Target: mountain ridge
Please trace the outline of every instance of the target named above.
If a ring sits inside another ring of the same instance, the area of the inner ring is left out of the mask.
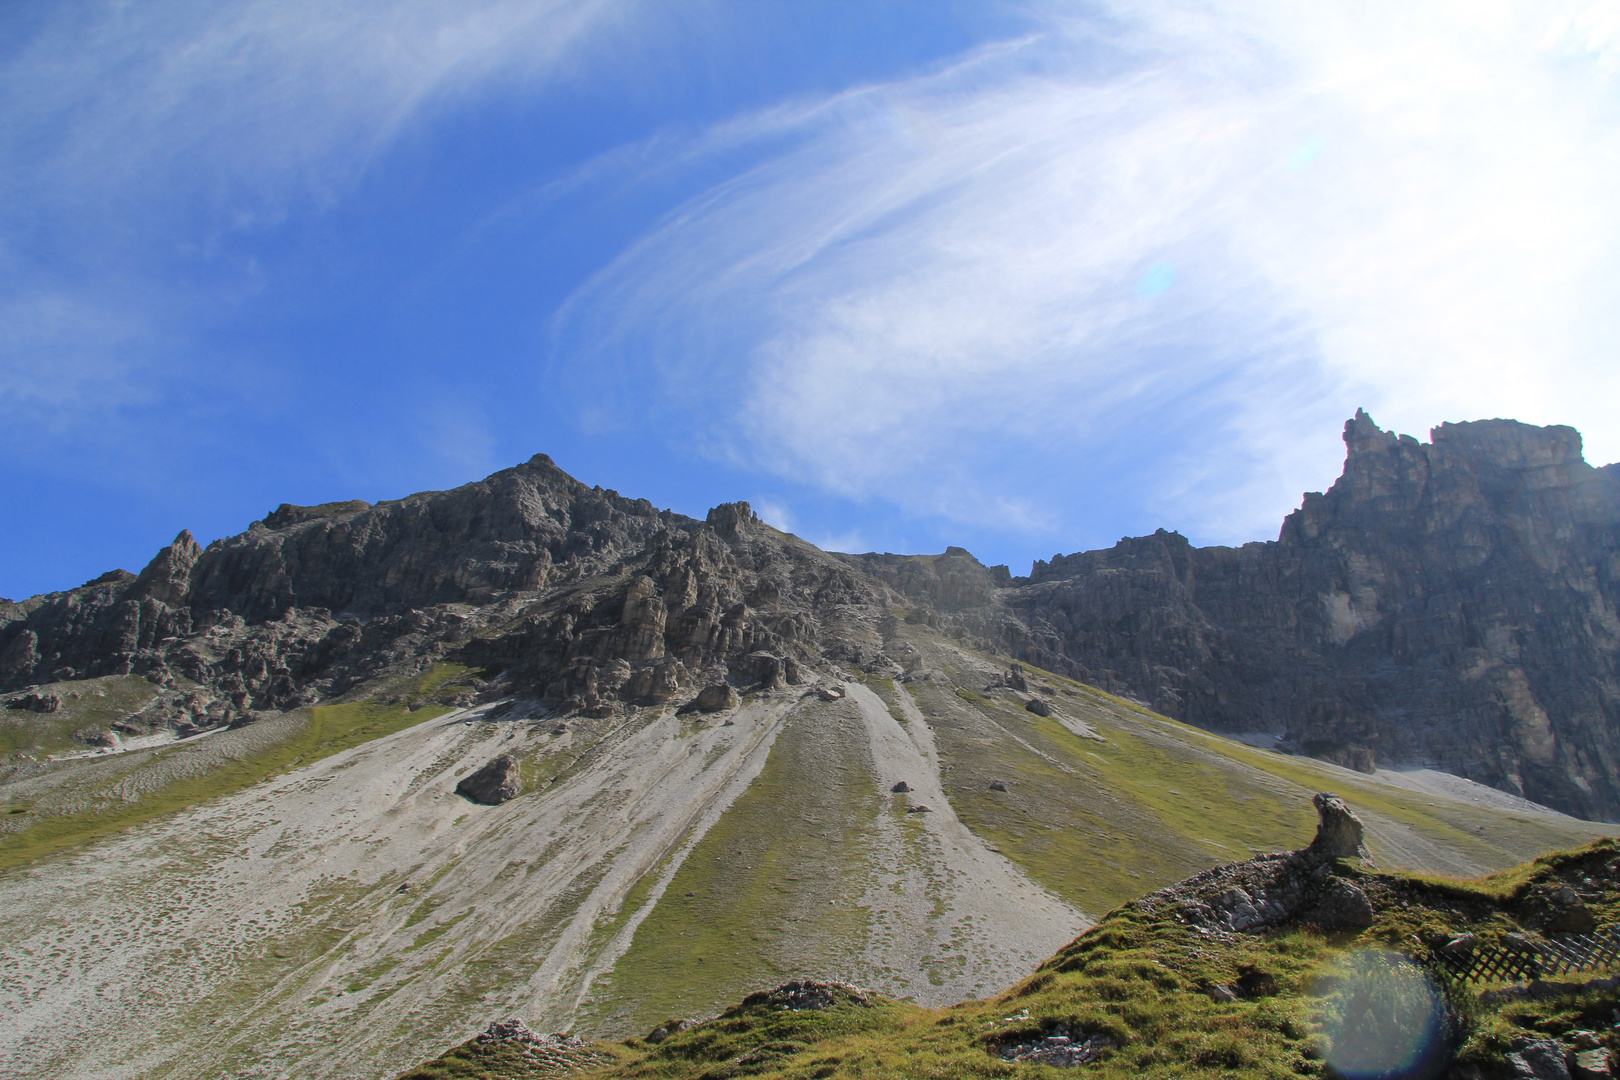
[[[1198,548],[1167,531],[1036,563],[1022,578],[953,546],[937,557],[826,553],[760,523],[746,503],[722,504],[702,522],[574,480],[544,454],[463,487],[381,502],[279,508],[244,532],[201,548],[184,532],[137,575],[115,570],[76,589],[0,604],[0,691],[66,678],[135,673],[161,685],[181,677],[212,693],[227,718],[327,701],[383,670],[450,653],[508,669],[508,678],[563,713],[637,701],[656,704],[716,683],[776,682],[787,666],[846,659],[860,665],[888,662],[854,608],[906,607],[906,617],[1219,731],[1269,731],[1291,748],[1364,770],[1380,762],[1435,766],[1586,817],[1620,819],[1620,477],[1585,464],[1575,430],[1492,420],[1436,426],[1428,443],[1383,431],[1361,411],[1345,425],[1346,469],[1327,493],[1308,493],[1271,542]],[[173,706],[152,721],[194,725],[208,716]]]
[[[1046,631],[1068,590],[1084,597],[1087,575],[1023,584],[957,548],[930,557],[832,554],[768,527],[744,504],[722,504],[699,522],[580,484],[539,459],[471,486],[370,506],[281,507],[243,534],[200,548],[184,534],[143,568],[5,609],[2,656],[27,660],[0,717],[0,1069],[20,1077],[374,1077],[428,1058],[500,1016],[621,1038],[677,1016],[703,1015],[787,977],[834,978],[931,1007],[996,993],[1119,904],[1227,861],[1300,845],[1298,811],[1315,791],[1336,789],[1366,824],[1366,845],[1382,867],[1467,878],[1615,832],[1435,770],[1381,768],[1369,775],[1289,752],[1253,731],[1236,740],[1155,713],[1117,676],[1110,692],[1028,658],[1072,640]],[[1150,652],[1176,623],[1147,604],[1186,584],[1150,560],[1094,573],[1147,614],[1128,641]],[[495,763],[502,783],[469,799],[465,782]]]

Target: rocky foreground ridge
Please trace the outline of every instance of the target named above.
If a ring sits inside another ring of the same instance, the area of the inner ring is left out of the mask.
[[[1366,857],[1362,823],[1338,795],[1316,794],[1319,827],[1310,845],[1217,867],[1122,905],[1001,995],[930,1011],[845,984],[800,980],[750,995],[715,1017],[665,1022],[638,1039],[589,1044],[565,1035],[537,1036],[517,1019],[491,1025],[483,1034],[407,1073],[401,1080],[537,1080],[585,1073],[602,1078],[818,1077],[1014,1076],[1031,1066],[1078,1070],[1091,1077],[1376,1077],[1433,1080],[1610,1080],[1620,1044],[1619,978],[1597,974],[1612,967],[1615,919],[1620,910],[1620,845],[1607,838],[1478,880],[1451,880],[1379,871]],[[1529,978],[1475,978],[1468,959],[1503,954],[1523,958]],[[1596,950],[1557,967],[1584,941]]]
[[[926,663],[891,633],[900,618],[1142,701],[1161,712],[1215,729],[1278,732],[1287,747],[1364,769],[1395,762],[1428,763],[1585,817],[1620,819],[1620,474],[1584,463],[1576,431],[1500,420],[1440,425],[1427,443],[1385,432],[1361,412],[1347,424],[1345,474],[1324,494],[1308,494],[1273,542],[1197,549],[1172,531],[1035,564],[1028,578],[983,565],[959,547],[937,556],[832,555],[760,523],[745,502],[718,506],[701,522],[576,481],[542,455],[472,485],[375,504],[284,505],[244,532],[202,548],[184,531],[138,575],[115,570],[76,589],[0,604],[0,686],[11,708],[51,711],[43,684],[115,674],[142,674],[163,691],[90,741],[241,725],[273,712],[331,700],[381,675],[421,671],[447,657],[485,670],[471,697],[531,699],[551,715],[610,716],[629,705],[728,700],[729,688],[784,687],[828,661],[903,680],[928,679]]]

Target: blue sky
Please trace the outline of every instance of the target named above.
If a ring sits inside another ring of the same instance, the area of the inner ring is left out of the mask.
[[[1338,475],[1341,422],[1363,405],[1385,426],[1421,436],[1438,422],[1500,415],[1580,427],[1595,464],[1620,459],[1620,92],[1620,3],[1015,2],[513,0],[62,2],[0,9],[0,596],[74,586],[114,565],[137,569],[183,526],[205,541],[239,531],[282,501],[374,500],[456,485],[545,451],[577,477],[698,516],[716,502],[748,498],[773,523],[838,550],[937,551],[954,542],[1023,573],[1031,560],[1169,526],[1204,544],[1269,538],[1300,496]]]

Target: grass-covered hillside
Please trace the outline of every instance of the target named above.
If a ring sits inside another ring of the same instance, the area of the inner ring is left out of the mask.
[[[1361,774],[1210,734],[1080,684],[988,654],[896,615],[868,627],[889,659],[866,665],[826,662],[785,687],[742,686],[739,704],[711,714],[666,704],[557,716],[532,699],[467,703],[475,672],[447,663],[366,687],[350,699],[170,741],[117,731],[118,746],[88,748],[78,733],[111,717],[91,687],[59,687],[61,714],[7,710],[23,739],[0,782],[0,985],[14,988],[0,1013],[0,1073],[31,1077],[372,1076],[395,1075],[507,1016],[590,1039],[623,1039],[677,1018],[712,1016],[755,991],[810,977],[860,986],[872,992],[861,1020],[908,1025],[960,1000],[993,1000],[1107,912],[1192,874],[1310,840],[1313,792],[1336,789],[1364,821],[1371,853],[1382,869],[1470,878],[1616,832],[1434,773]],[[496,807],[468,802],[456,785],[499,754],[520,763],[520,793]],[[140,730],[143,704],[131,697],[113,723]],[[50,739],[72,740],[74,759],[45,761]],[[105,687],[108,697],[144,691],[131,683]]]
[[[591,1049],[571,1060],[537,1054],[519,1041],[471,1042],[407,1074],[407,1080],[514,1080],[576,1072],[605,1080],[716,1080],[751,1077],[805,1080],[1065,1075],[1071,1069],[1038,1060],[1096,1056],[1071,1068],[1100,1079],[1153,1076],[1286,1078],[1329,1075],[1505,1077],[1528,1055],[1555,1053],[1595,1066],[1593,1052],[1620,1049],[1620,1000],[1611,982],[1588,973],[1538,985],[1535,997],[1497,985],[1437,982],[1403,957],[1471,933],[1481,948],[1516,933],[1529,939],[1573,913],[1602,927],[1620,920],[1620,843],[1603,840],[1486,877],[1462,880],[1371,870],[1352,860],[1326,860],[1316,875],[1322,891],[1351,886],[1371,902],[1370,926],[1323,925],[1311,906],[1247,933],[1201,926],[1198,905],[1230,884],[1218,875],[1119,907],[1005,993],[944,1008],[927,1009],[845,987],[827,987],[815,1002],[810,994],[757,994],[714,1018]],[[1016,1047],[1034,1055],[1028,1061],[1007,1060]]]

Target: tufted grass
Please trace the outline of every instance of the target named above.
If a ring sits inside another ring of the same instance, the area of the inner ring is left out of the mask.
[[[1169,1077],[1274,1080],[1333,1075],[1323,1058],[1333,1053],[1327,1021],[1351,1006],[1347,972],[1377,965],[1389,949],[1410,948],[1413,932],[1488,932],[1514,926],[1528,894],[1601,871],[1620,851],[1615,841],[1602,840],[1485,878],[1437,883],[1416,875],[1368,872],[1340,863],[1340,875],[1356,878],[1380,906],[1375,925],[1359,933],[1324,933],[1297,927],[1260,934],[1201,935],[1178,921],[1169,905],[1155,911],[1134,902],[1117,909],[1002,995],[933,1011],[874,996],[869,1007],[845,1003],[820,1012],[786,1013],[742,1005],[654,1046],[639,1039],[599,1047],[612,1061],[580,1075],[606,1080],[730,1080],[737,1077],[793,1080],[899,1080],[1082,1075],[1099,1080]],[[1617,1048],[1616,991],[1592,988],[1538,1002],[1482,1003],[1474,987],[1439,988],[1449,1011],[1458,1061],[1494,1076],[1513,1040],[1524,1037],[1566,1037],[1576,1029],[1596,1031],[1605,1047]],[[1030,1042],[1060,1025],[1108,1035],[1117,1046],[1081,1072],[1007,1063],[994,1052],[1002,1042]],[[535,1080],[551,1074],[530,1069],[512,1052],[468,1044],[408,1075],[408,1080]],[[1275,982],[1275,992],[1220,1002],[1210,989],[1235,982],[1246,971],[1261,971]],[[1620,886],[1611,882],[1591,905],[1604,922],[1620,916]]]

